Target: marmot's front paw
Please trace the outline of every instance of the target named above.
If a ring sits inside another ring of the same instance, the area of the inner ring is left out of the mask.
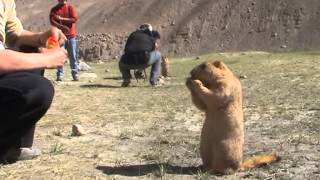
[[[190,89],[188,90],[200,89],[205,86],[203,84],[200,80],[196,79],[188,78],[186,82],[186,86]]]
[[[193,81],[193,85],[199,87],[203,86],[203,84],[200,80],[196,79],[194,80]]]

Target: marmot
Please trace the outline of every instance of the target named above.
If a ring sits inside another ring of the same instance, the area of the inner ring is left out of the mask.
[[[169,64],[170,62],[168,57],[164,56],[162,56],[161,63],[161,75],[166,78],[167,77],[169,77],[169,66],[170,66]]]
[[[192,70],[190,74],[192,76],[187,79],[186,84],[191,93],[193,103],[201,110],[205,112],[206,117],[203,126],[201,134],[200,151],[204,168],[212,173],[223,174],[229,174],[239,170],[244,170],[266,163],[278,160],[277,155],[263,156],[257,156],[245,162],[242,162],[243,155],[244,133],[244,119],[242,103],[242,90],[240,81],[222,61],[212,61],[203,63]]]

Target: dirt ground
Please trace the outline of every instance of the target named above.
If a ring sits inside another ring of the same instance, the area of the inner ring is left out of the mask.
[[[320,80],[320,52],[275,54],[260,52],[245,52],[241,53],[227,53],[211,54],[195,57],[176,59],[171,63],[170,79],[166,79],[164,86],[153,88],[145,81],[133,81],[130,88],[119,88],[121,82],[116,63],[92,64],[92,70],[80,73],[81,82],[73,82],[67,73],[63,82],[55,83],[56,95],[52,106],[46,115],[38,124],[35,139],[35,146],[41,147],[43,155],[36,159],[5,165],[0,165],[0,179],[14,180],[19,179],[30,179],[34,180],[51,179],[174,179],[291,179],[299,180],[306,179],[314,180],[320,178],[320,122],[320,100],[318,96]],[[244,95],[245,129],[246,129],[244,154],[246,158],[256,154],[277,152],[283,159],[277,163],[227,176],[214,176],[201,171],[198,167],[202,163],[199,154],[199,141],[204,115],[192,105],[190,94],[184,84],[190,69],[201,62],[210,59],[222,59],[241,79]],[[71,135],[72,124],[79,124],[85,129],[85,135],[77,137]],[[50,79],[54,79],[55,71],[47,71],[46,76]]]

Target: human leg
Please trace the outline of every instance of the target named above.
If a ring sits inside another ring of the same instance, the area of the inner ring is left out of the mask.
[[[0,112],[1,116],[0,123],[0,158],[2,158],[10,148],[20,148],[24,146],[31,147],[33,142],[33,129],[37,121],[44,115],[51,105],[54,93],[54,89],[50,81],[45,78],[44,77],[27,72],[18,72],[16,73],[4,74],[0,75]],[[22,139],[27,138],[27,141]]]
[[[56,81],[62,81],[62,79],[64,75],[64,71],[63,66],[62,67],[58,67],[57,70],[56,74],[57,78]]]
[[[32,147],[34,138],[35,129],[35,125],[29,129],[21,138],[20,142],[19,146],[20,144],[20,147],[28,147],[28,148]]]
[[[20,147],[28,147],[28,148],[32,147],[34,134],[35,128],[35,126],[34,126],[30,128],[24,136],[23,135],[18,143],[17,141],[17,146]],[[19,47],[19,51],[21,52],[28,53],[39,53],[39,47],[27,45],[23,45]],[[41,68],[39,69],[35,69],[27,71],[29,73],[31,73],[43,76],[45,71],[45,70]]]
[[[71,73],[72,76],[74,81],[78,81],[79,79],[78,80],[79,63],[77,57],[77,45],[76,38],[69,38],[66,44],[66,48],[67,50],[70,63]]]
[[[150,83],[151,85],[155,85],[158,84],[159,79],[161,71],[161,53],[158,51],[152,51],[150,54],[150,56],[148,64],[151,65],[150,79]]]
[[[31,148],[33,144],[34,135],[35,129],[35,125],[27,131],[28,132],[24,134],[21,139],[19,143],[18,141],[18,146],[21,147],[26,147]],[[32,69],[34,70],[25,71],[25,72],[34,74],[42,76],[44,75],[44,69]]]
[[[122,76],[123,81],[121,86],[124,87],[130,86],[129,85],[131,81],[132,76],[131,76],[129,64],[128,66],[127,64],[123,62],[126,55],[124,55],[126,54],[122,55],[118,65],[119,65],[119,69]]]
[[[57,68],[56,77],[57,75],[56,81],[62,81],[64,74],[64,69],[63,68],[65,67],[61,66]],[[67,40],[63,47],[66,48],[67,47],[66,43],[67,45]]]
[[[61,66],[57,68],[56,75],[57,79],[56,77],[56,81],[62,81],[62,80],[64,76],[64,68],[65,67]],[[68,43],[68,39],[63,46],[60,46],[66,49],[67,50]]]

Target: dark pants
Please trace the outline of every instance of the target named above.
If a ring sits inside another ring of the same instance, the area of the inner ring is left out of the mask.
[[[46,113],[50,106],[54,95],[54,89],[52,83],[47,79],[38,74],[42,70],[34,70],[34,71],[0,74],[0,157],[4,155],[9,148],[31,147],[33,142],[33,136],[36,122]]]
[[[161,54],[159,51],[155,50],[155,51],[150,52],[150,57],[147,63],[145,64],[129,64],[125,62],[124,63],[123,55],[121,58],[119,62],[119,69],[122,75],[122,78],[126,81],[130,80],[132,78],[130,72],[130,70],[134,69],[137,70],[141,70],[151,66],[150,77],[150,83],[152,84],[159,80],[160,75],[161,71]]]

